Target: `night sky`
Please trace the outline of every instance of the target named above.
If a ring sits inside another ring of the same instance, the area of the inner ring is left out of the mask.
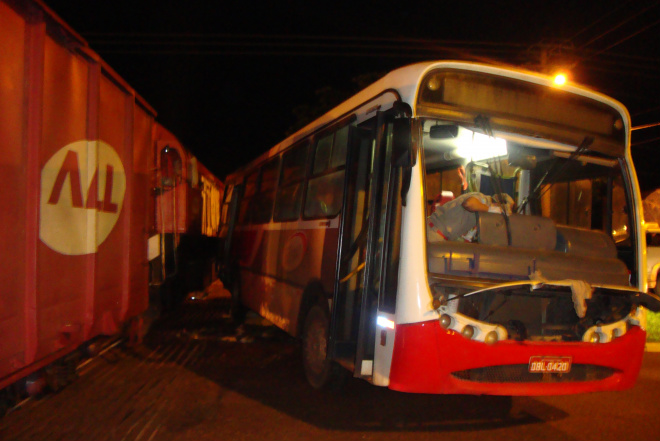
[[[561,66],[571,66],[572,79],[618,99],[630,109],[633,127],[660,122],[660,1],[629,0],[483,1],[354,1],[350,2],[278,1],[135,1],[45,0],[46,4],[89,42],[90,46],[156,109],[159,121],[177,135],[213,172],[222,177],[282,140],[304,116],[316,116],[390,70],[414,62],[437,59],[493,60],[550,72]],[[633,131],[633,154],[643,191],[660,187],[659,159],[655,153],[660,147],[660,126]]]

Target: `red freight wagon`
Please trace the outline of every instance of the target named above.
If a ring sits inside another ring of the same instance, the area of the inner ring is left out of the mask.
[[[0,392],[9,385],[67,355],[96,336],[113,334],[149,308],[149,288],[166,286],[170,297],[175,289],[185,288],[195,276],[210,278],[217,234],[219,197],[224,186],[187,152],[174,136],[155,122],[155,111],[92,50],[85,41],[39,1],[0,1],[0,205]],[[207,251],[194,253],[200,245]],[[183,260],[195,256],[192,264]]]
[[[161,286],[161,299],[163,306],[168,307],[175,303],[187,292],[201,289],[216,278],[215,261],[218,251],[217,241],[220,211],[220,201],[224,188],[222,182],[214,176],[182,146],[175,136],[160,125],[155,124],[155,172],[154,176],[155,212],[155,232],[160,234],[149,237],[149,257],[151,264],[151,280],[153,286]]]

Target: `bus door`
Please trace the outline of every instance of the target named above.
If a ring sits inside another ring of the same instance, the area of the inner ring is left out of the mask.
[[[340,226],[338,258],[336,270],[328,353],[328,357],[352,370],[356,362],[358,335],[363,300],[363,270],[365,266],[367,238],[369,218],[369,205],[373,166],[373,148],[375,136],[375,120],[367,126],[350,126],[349,131],[349,139],[344,187],[343,206]]]
[[[402,169],[393,163],[394,111],[380,113],[369,129],[358,127],[352,136],[347,163],[344,202],[344,210],[340,227],[340,240],[329,346],[329,357],[354,371],[354,376],[373,380],[377,325],[376,324],[379,311],[391,312],[392,321],[396,297],[396,279],[398,272],[398,232],[400,228]]]

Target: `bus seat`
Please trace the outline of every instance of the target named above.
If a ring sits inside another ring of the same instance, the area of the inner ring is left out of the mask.
[[[557,225],[557,243],[556,250],[569,254],[588,257],[596,255],[602,257],[613,258],[617,258],[618,252],[615,243],[611,237],[602,231],[598,230],[593,230],[563,225]]]
[[[551,219],[539,216],[513,214],[508,217],[511,236],[511,247],[547,250],[555,250],[557,243],[557,228],[555,224]],[[482,212],[478,213],[477,227],[478,229],[478,240],[480,244],[494,246],[508,246],[508,241],[506,221],[503,215],[494,213]]]

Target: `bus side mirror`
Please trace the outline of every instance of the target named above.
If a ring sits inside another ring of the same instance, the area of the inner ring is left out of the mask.
[[[408,118],[399,118],[394,120],[393,125],[392,156],[393,163],[397,166],[405,168],[411,168],[414,164],[414,160],[411,141],[411,120]]]

